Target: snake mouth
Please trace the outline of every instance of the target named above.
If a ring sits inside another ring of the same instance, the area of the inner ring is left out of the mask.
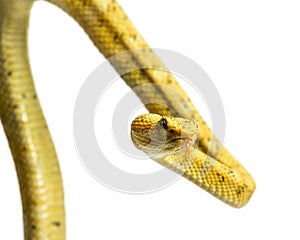
[[[192,141],[192,139],[191,138],[183,137],[178,137],[180,138],[175,138],[167,140],[166,143],[176,142],[177,141],[181,141],[185,142],[188,141]]]
[[[179,140],[184,141],[193,141],[193,139],[188,137],[179,137],[181,138],[176,138],[169,140],[172,141],[181,141]]]
[[[186,143],[189,142],[190,144],[194,144],[196,142],[196,138],[194,136],[190,137],[180,137],[171,139],[166,142],[178,141],[182,141]]]
[[[187,137],[183,137],[179,138],[176,138],[169,141],[168,143],[175,143],[177,142],[180,147],[178,145],[178,149],[180,149],[185,151],[189,150],[194,143],[195,141],[194,139]]]

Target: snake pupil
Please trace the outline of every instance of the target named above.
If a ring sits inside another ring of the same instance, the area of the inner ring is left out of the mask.
[[[168,128],[166,119],[162,118],[161,123],[161,124],[165,130],[166,129]]]

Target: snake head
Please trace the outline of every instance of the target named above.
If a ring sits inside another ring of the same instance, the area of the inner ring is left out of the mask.
[[[131,125],[131,137],[134,144],[137,148],[143,151],[147,154],[153,158],[165,156],[175,154],[187,150],[190,146],[194,144],[198,137],[198,128],[197,124],[193,121],[181,118],[171,117],[162,116],[157,114],[145,114],[141,115],[134,120]]]

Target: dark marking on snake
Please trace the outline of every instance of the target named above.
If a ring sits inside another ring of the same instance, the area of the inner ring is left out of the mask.
[[[53,225],[57,227],[60,227],[61,225],[62,224],[58,221],[53,221],[52,224]]]

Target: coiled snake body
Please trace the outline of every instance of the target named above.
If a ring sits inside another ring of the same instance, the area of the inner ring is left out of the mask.
[[[27,33],[30,11],[34,0],[0,0],[0,115],[15,163],[22,197],[25,239],[65,239],[65,221],[63,189],[58,161],[52,141],[38,100],[33,81],[27,54]],[[174,77],[168,72],[151,69],[136,69],[121,76],[131,88],[148,83],[155,83],[155,87],[135,92],[144,103],[159,99],[166,104],[145,104],[149,111],[157,114],[139,117],[132,123],[132,137],[136,146],[143,149],[143,143],[149,142],[149,129],[156,129],[156,137],[164,135],[174,147],[170,154],[164,154],[154,159],[165,166],[179,173],[226,203],[235,207],[242,207],[247,203],[255,188],[255,184],[250,174],[231,155],[214,136]],[[146,58],[141,54],[132,52],[127,59],[121,58],[111,62],[117,71],[133,65],[142,66],[144,61],[151,61],[155,64],[161,65],[160,61],[147,45],[116,1],[112,0],[46,0],[61,8],[71,16],[80,24],[103,55],[107,57],[133,49],[145,49]],[[178,92],[193,109],[189,111],[166,91],[158,86],[167,85]],[[178,129],[178,121],[187,121],[189,127],[194,122],[194,127],[182,135],[184,131]],[[171,116],[196,120],[192,122],[188,120],[179,120]]]

